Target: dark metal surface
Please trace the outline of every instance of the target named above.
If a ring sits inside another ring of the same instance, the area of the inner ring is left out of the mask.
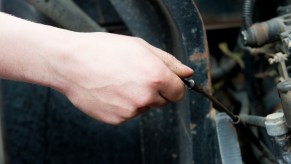
[[[279,136],[273,138],[273,142],[275,143],[274,147],[276,148],[275,155],[276,153],[277,162],[281,164],[281,163],[284,164],[286,163],[287,164],[291,163],[291,149],[290,151],[291,142],[290,144],[291,138],[290,133],[287,134]]]
[[[142,159],[141,163],[147,164],[150,163],[187,163],[191,162],[191,140],[186,136],[185,131],[189,134],[189,128],[184,122],[184,118],[179,119],[177,113],[177,104],[171,104],[163,110],[158,109],[152,110],[142,116],[141,123],[141,137]],[[127,0],[123,1],[115,0],[110,0],[133,35],[138,36],[144,39],[154,45],[172,52],[172,50],[177,46],[172,46],[170,32],[169,26],[154,7],[153,4],[148,1],[143,0],[135,1]],[[183,139],[187,142],[183,148],[181,148],[180,139],[181,135],[184,135]],[[181,128],[185,132],[184,133],[180,133]],[[180,127],[182,122],[185,127]],[[187,114],[183,116],[187,117]]]
[[[121,126],[111,126],[100,123],[88,117],[73,107],[65,97],[50,89],[16,82],[5,81],[3,85],[5,93],[4,98],[5,106],[6,140],[10,163],[89,163],[118,164],[122,163],[133,164],[139,163],[148,164],[166,164],[216,163],[218,155],[216,145],[214,123],[215,112],[211,109],[211,104],[205,97],[195,93],[187,93],[183,101],[166,106],[163,110],[153,109],[139,118],[132,120]],[[132,34],[143,38],[155,46],[162,48],[173,54],[184,63],[195,69],[195,81],[210,90],[209,68],[207,43],[203,25],[198,11],[192,0],[160,0],[156,1],[150,0],[110,0]],[[19,11],[15,9],[10,11]]]
[[[86,32],[105,31],[105,29],[104,29],[100,26],[82,10],[79,6],[74,3],[74,1],[69,0],[55,0],[51,1],[43,0],[26,0],[32,5],[57,23],[67,29],[75,31]]]
[[[184,100],[179,103],[169,105],[162,110],[153,110],[142,116],[141,129],[142,163],[176,163],[186,164],[189,163],[215,163],[216,149],[213,145],[215,134],[211,121],[208,116],[211,108],[210,102],[205,98],[195,93],[191,95],[187,94]],[[208,53],[206,43],[206,39],[202,22],[197,9],[191,0],[175,1],[177,0],[159,1],[138,1],[124,0],[126,1],[111,0],[113,5],[119,13],[132,33],[132,34],[143,38],[155,46],[163,48],[176,56],[179,60],[195,69],[195,81],[209,89],[208,67]],[[160,16],[151,16],[159,13]],[[160,41],[164,41],[165,45],[161,44]],[[165,19],[159,19],[161,15]]]
[[[135,36],[140,37],[149,42],[157,47],[165,49],[169,49],[170,47],[168,43],[169,37],[169,28],[164,19],[165,19],[150,1],[146,0],[139,0],[135,1],[129,0],[122,1],[116,0],[109,0],[115,8],[118,13],[125,23],[131,33]]]
[[[184,58],[183,62],[191,66],[195,70],[195,74],[194,79],[196,83],[202,86],[207,89],[211,89],[210,85],[209,68],[209,57],[208,50],[204,28],[203,23],[200,17],[198,10],[195,6],[192,1],[185,0],[182,4],[181,1],[164,1],[166,5],[167,5],[178,28],[184,52]],[[215,138],[215,133],[213,124],[212,120],[215,115],[210,102],[208,99],[196,93],[190,93],[187,100],[189,106],[185,106],[190,112],[190,132],[192,139],[192,161],[195,163],[215,163],[217,155],[217,147],[214,146]]]

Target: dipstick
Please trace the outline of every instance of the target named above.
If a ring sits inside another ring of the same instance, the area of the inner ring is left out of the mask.
[[[207,92],[200,86],[197,85],[193,79],[189,79],[189,80],[181,78],[181,79],[188,88],[189,90],[193,90],[202,94],[206,97],[213,102],[213,104],[216,108],[217,110],[221,112],[224,112],[234,121],[232,122],[236,124],[240,122],[240,118],[239,116],[234,114],[229,110],[220,102],[215,98],[212,96]]]

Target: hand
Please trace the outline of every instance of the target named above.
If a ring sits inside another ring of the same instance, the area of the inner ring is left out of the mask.
[[[185,77],[191,76],[194,71],[182,64],[171,55],[150,45],[146,42],[138,38],[104,33],[89,34],[81,34],[77,39],[76,45],[72,46],[72,52],[65,57],[56,67],[56,71],[65,82],[61,88],[74,105],[82,111],[94,118],[110,124],[119,124],[147,110],[151,107],[158,107],[164,105],[170,101],[178,101],[184,96],[184,85],[178,76]]]
[[[119,124],[147,110],[151,107],[156,107],[164,105],[170,101],[178,101],[184,96],[184,85],[178,76],[185,77],[192,75],[193,71],[187,67],[183,65],[171,55],[150,45],[144,41],[138,38],[102,33],[90,34],[80,34],[76,44],[72,48],[72,52],[66,56],[67,61],[61,61],[61,65],[59,65],[58,73],[64,78],[66,82],[64,87],[68,88],[65,93],[74,105],[82,111],[94,118],[110,124]]]
[[[26,21],[0,12],[0,22],[3,26],[0,29],[0,44],[2,47],[0,50],[0,77],[2,78],[28,82],[51,87],[65,94],[77,108],[94,118],[110,124],[118,124],[127,120],[147,110],[151,107],[161,106],[171,101],[178,101],[184,96],[184,86],[179,77],[186,77],[193,74],[193,70],[183,65],[171,55],[150,45],[144,41],[134,37],[130,37],[105,33],[78,33]]]

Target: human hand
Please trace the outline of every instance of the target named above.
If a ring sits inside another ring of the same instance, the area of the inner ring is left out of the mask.
[[[171,101],[178,101],[184,96],[184,86],[179,77],[186,77],[193,74],[193,70],[183,65],[171,55],[161,50],[150,45],[146,42],[138,38],[106,33],[78,33],[53,27],[30,22],[5,14],[0,12],[0,22],[2,25],[0,29],[0,44],[2,47],[0,50],[0,77],[6,79],[28,82],[50,87],[55,89],[66,95],[77,108],[94,118],[109,124],[118,124],[136,116],[152,107],[162,106]]]
[[[193,75],[193,70],[184,65],[171,55],[159,49],[152,46],[143,40],[138,38],[112,34],[104,33],[77,33],[76,40],[70,42],[69,53],[61,55],[51,64],[58,77],[58,82],[61,81],[61,85],[53,85],[54,88],[64,93],[75,106],[85,113],[94,118],[110,124],[119,124],[142,113],[152,107],[159,107],[171,101],[178,101],[184,96],[184,85],[179,77],[187,77]]]

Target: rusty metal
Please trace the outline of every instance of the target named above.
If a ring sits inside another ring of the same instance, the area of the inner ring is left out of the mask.
[[[228,1],[226,0],[222,0],[218,1],[214,0],[195,0],[195,4],[196,3],[200,13],[201,13],[202,19],[207,30],[220,29],[227,28],[240,27],[243,21],[242,16],[242,12],[241,8],[243,4],[243,1],[237,0]]]

